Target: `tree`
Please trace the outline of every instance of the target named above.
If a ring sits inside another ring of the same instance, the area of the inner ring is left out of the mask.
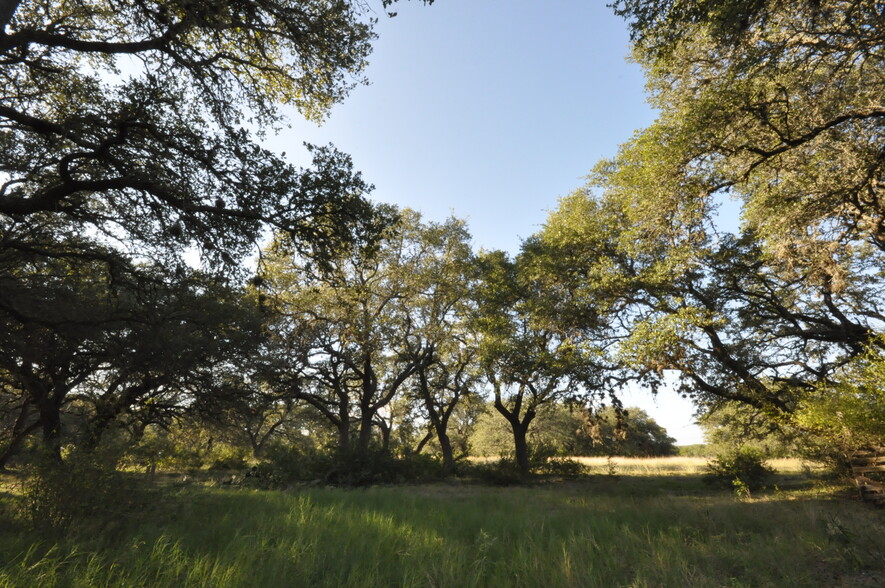
[[[843,270],[838,284],[812,266],[795,266],[767,255],[758,239],[750,231],[739,236],[718,233],[707,211],[686,202],[667,219],[659,217],[661,180],[654,171],[667,160],[648,157],[661,153],[645,136],[625,147],[617,160],[601,165],[593,184],[563,200],[537,237],[550,250],[548,275],[554,277],[554,291],[563,293],[560,314],[579,324],[581,316],[609,315],[614,356],[654,384],[668,370],[679,371],[681,391],[713,406],[728,400],[749,404],[775,418],[791,414],[800,398],[836,374],[859,353],[882,322],[880,281],[874,270],[876,257],[868,247],[847,249],[834,256]]]
[[[883,156],[880,143],[885,119],[885,70],[882,50],[885,39],[881,7],[876,1],[822,0],[788,4],[765,0],[668,2],[648,3],[626,0],[616,3],[616,11],[630,20],[637,43],[636,58],[645,67],[654,104],[662,111],[659,119],[639,136],[658,139],[661,152],[670,152],[665,177],[679,178],[679,188],[664,198],[684,202],[709,201],[725,193],[744,201],[745,223],[762,239],[769,253],[798,264],[815,266],[823,274],[839,273],[834,255],[842,247],[867,241],[881,252],[885,246],[882,197]]]
[[[737,402],[720,401],[712,404],[702,406],[698,422],[704,431],[704,437],[709,449],[715,454],[724,454],[745,448],[752,450],[765,457],[786,457],[797,454],[801,442],[800,433],[795,427],[790,427],[788,420],[773,418],[764,411],[749,405]]]
[[[654,457],[676,455],[676,440],[668,435],[665,429],[661,426],[643,410],[635,407],[608,406],[589,414],[584,426],[591,442],[586,446],[581,454],[592,455],[616,455],[634,457]]]
[[[421,416],[430,424],[428,434],[419,443],[418,452],[434,434],[446,470],[451,471],[455,464],[454,448],[449,433],[449,423],[466,397],[475,392],[479,384],[477,364],[477,335],[468,322],[472,310],[471,287],[475,281],[476,265],[465,222],[451,218],[446,223],[424,225],[417,235],[421,251],[413,269],[413,278],[417,283],[420,293],[409,302],[417,338],[423,342],[415,350],[429,350],[430,354],[418,360],[416,371],[412,378],[411,390],[421,407]]]
[[[54,455],[60,456],[62,407],[68,402],[68,395],[98,369],[104,359],[108,331],[119,326],[122,315],[117,299],[107,287],[109,280],[101,264],[72,264],[63,258],[56,260],[39,257],[21,265],[17,256],[10,260],[9,251],[0,251],[0,258],[17,266],[11,273],[0,275],[7,295],[0,309],[0,367],[8,401],[4,403],[13,426],[6,431],[0,462],[1,467],[31,433],[40,431],[43,445]]]
[[[528,434],[531,445],[542,451],[562,456],[622,456],[645,457],[672,455],[676,453],[675,440],[643,410],[635,407],[626,408],[610,405],[591,410],[555,402],[546,405],[539,411]],[[512,432],[506,422],[494,411],[487,409],[480,417],[471,436],[471,445],[477,456],[501,456],[512,452]]]
[[[541,282],[531,280],[531,250],[524,249],[523,253],[514,263],[504,252],[492,251],[480,256],[481,278],[476,295],[478,302],[476,323],[480,334],[480,361],[484,375],[492,390],[494,408],[511,426],[516,464],[522,476],[528,476],[530,469],[528,431],[533,421],[545,405],[563,401],[577,401],[599,391],[601,380],[594,350],[577,338],[575,332],[560,328],[560,324],[547,320],[545,292],[540,288]]]
[[[261,128],[280,123],[278,104],[293,105],[310,118],[319,119],[360,80],[373,37],[371,22],[362,18],[362,3],[233,0],[221,3],[105,0],[86,3],[5,2],[0,23],[0,83],[11,90],[0,102],[0,228],[30,236],[51,217],[61,230],[104,235],[137,253],[173,259],[188,246],[203,250],[205,262],[235,267],[235,259],[257,244],[267,223],[293,236],[296,243],[319,256],[324,248],[363,230],[371,209],[362,194],[369,188],[352,169],[349,158],[331,148],[314,148],[314,168],[300,171],[252,141],[246,125]],[[24,239],[30,248],[43,242]],[[3,246],[24,246],[17,240]]]
[[[584,455],[586,437],[583,433],[583,420],[581,409],[558,403],[549,403],[540,409],[527,433],[528,442],[534,453],[543,455],[551,453],[562,456]],[[472,455],[487,457],[513,456],[514,445],[512,427],[494,408],[493,404],[488,404],[480,415],[471,433],[470,442]]]
[[[882,386],[882,379],[885,374],[885,360],[878,346],[869,348],[852,362],[844,367],[841,373],[830,381],[820,383],[814,391],[803,399],[794,414],[791,424],[805,434],[811,434],[817,442],[817,450],[824,454],[834,454],[845,461],[853,452],[863,448],[881,449],[885,435],[885,391]]]
[[[449,333],[451,316],[460,300],[459,285],[445,281],[453,276],[449,263],[455,268],[469,252],[463,222],[453,220],[441,225],[421,223],[419,214],[406,210],[384,232],[380,241],[360,247],[342,248],[323,271],[279,242],[267,253],[261,283],[275,312],[269,325],[282,351],[279,381],[296,389],[296,394],[326,416],[339,432],[339,446],[343,453],[365,454],[369,449],[374,429],[382,430],[382,440],[390,439],[390,404],[403,393],[421,368],[425,378],[439,378],[426,370],[448,346],[443,340]],[[439,418],[441,427],[447,419],[445,406],[427,418]]]
[[[248,309],[237,305],[228,287],[196,272],[169,272],[160,268],[143,266],[122,271],[130,266],[124,258],[109,248],[102,252],[113,262],[85,261],[76,254],[55,259],[36,254],[26,259],[15,249],[0,250],[0,263],[8,261],[9,273],[0,274],[6,295],[0,305],[0,372],[7,392],[4,418],[12,420],[0,459],[4,464],[31,433],[40,431],[44,447],[57,456],[62,441],[79,441],[63,431],[63,418],[69,406],[78,405],[87,428],[82,441],[88,449],[96,447],[105,431],[124,420],[138,429],[183,410],[185,406],[215,395],[211,375],[237,353],[247,353],[251,342]]]
[[[106,331],[106,345],[99,368],[78,387],[71,400],[87,407],[88,432],[85,442],[88,449],[97,446],[105,432],[112,427],[129,427],[136,439],[148,424],[166,425],[186,412],[203,417],[229,404],[242,402],[252,391],[228,385],[233,375],[247,373],[247,367],[256,364],[261,341],[260,320],[255,308],[237,289],[196,272],[172,276],[156,269],[154,279],[148,282],[141,280],[120,294],[127,299],[127,313],[117,328]]]

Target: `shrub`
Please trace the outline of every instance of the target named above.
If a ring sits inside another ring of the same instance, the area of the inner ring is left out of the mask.
[[[585,467],[575,460],[557,455],[555,448],[548,445],[530,446],[529,462],[530,478],[526,479],[520,470],[512,453],[492,462],[478,463],[468,466],[460,466],[462,474],[471,475],[481,482],[497,486],[506,486],[522,484],[531,481],[531,477],[551,477],[576,478],[585,472]]]
[[[147,500],[147,494],[135,479],[116,470],[114,461],[103,455],[74,451],[64,461],[42,454],[27,470],[22,486],[20,515],[35,528],[63,530],[74,524],[91,523],[102,526],[119,521],[143,510]]]
[[[398,458],[385,451],[374,450],[363,454],[338,455],[334,457],[331,467],[326,474],[325,481],[331,484],[345,486],[366,486],[376,484],[394,484],[412,482],[420,482],[441,479],[444,475],[442,464],[430,455],[414,454]]]
[[[709,473],[708,480],[739,490],[743,493],[764,488],[769,477],[773,474],[773,470],[766,466],[763,458],[760,452],[751,448],[744,447],[718,455],[706,465]]]
[[[497,461],[487,463],[478,465],[475,470],[476,476],[480,481],[493,486],[513,486],[525,482],[514,460],[503,457]]]
[[[572,459],[559,455],[556,447],[545,444],[538,444],[530,448],[530,470],[532,474],[543,476],[573,478],[577,477],[584,471],[584,467],[578,462]]]
[[[277,443],[269,446],[265,451],[262,461],[250,469],[242,480],[245,485],[262,489],[281,488],[296,482],[305,481],[322,480],[329,465],[329,456],[318,451],[286,444]]]
[[[400,458],[381,450],[372,450],[365,453],[355,454],[329,453],[283,445],[277,445],[268,449],[262,462],[250,470],[244,478],[244,484],[260,488],[279,488],[296,482],[317,481],[340,486],[367,486],[377,484],[394,484],[427,481],[441,479],[445,474],[441,462],[433,457],[422,454],[413,454]]]
[[[247,462],[250,456],[250,452],[247,448],[223,443],[217,443],[213,447],[207,454],[205,459],[208,463],[209,469],[216,470],[241,470],[247,467]]]

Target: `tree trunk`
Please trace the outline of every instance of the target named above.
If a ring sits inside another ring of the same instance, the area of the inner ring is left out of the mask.
[[[349,455],[352,449],[351,444],[350,418],[346,414],[335,424],[338,432],[339,450],[342,455]]]
[[[383,419],[376,422],[381,432],[382,438],[382,450],[385,452],[389,452],[390,448],[390,442],[392,430],[392,426],[387,424]]]
[[[437,431],[438,441],[439,441],[442,455],[443,465],[444,472],[450,473],[454,470],[455,464],[452,443],[444,427]]]
[[[527,439],[527,432],[530,424],[537,414],[534,409],[530,408],[525,412],[525,416],[520,420],[519,415],[521,411],[523,397],[521,393],[515,400],[514,407],[512,411],[507,408],[504,403],[499,392],[496,391],[494,406],[499,413],[506,419],[511,426],[514,438],[515,452],[515,458],[520,475],[524,478],[528,477],[530,473],[530,467],[528,446]]]
[[[528,427],[518,423],[512,424],[512,429],[514,437],[515,449],[515,458],[518,470],[522,478],[528,478],[530,471],[530,464],[527,437],[527,431]]]
[[[56,461],[61,461],[61,421],[60,408],[53,398],[43,398],[38,407],[40,424],[42,429],[42,439],[44,448]]]
[[[95,416],[89,426],[89,433],[84,444],[84,448],[89,451],[95,450],[99,445],[104,434],[110,426],[116,419],[116,413],[113,409],[107,408],[97,408]]]
[[[420,393],[433,428],[439,442],[442,455],[444,471],[451,473],[454,468],[454,460],[452,443],[447,433],[448,419],[452,411],[453,405],[448,406],[448,411],[443,411],[442,417],[439,415],[431,394],[430,387],[425,370],[423,365],[417,371],[418,375],[419,387]]]
[[[359,435],[356,450],[359,455],[367,455],[370,447],[373,424],[373,416],[368,406],[363,406],[361,409]]]

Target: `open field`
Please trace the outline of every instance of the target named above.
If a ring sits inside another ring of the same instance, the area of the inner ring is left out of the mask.
[[[614,474],[592,475],[578,481],[500,488],[458,483],[349,490],[313,487],[281,492],[185,485],[162,488],[149,508],[131,521],[113,520],[57,538],[31,531],[13,520],[0,529],[0,587],[249,586],[600,586],[852,586],[869,587],[885,585],[885,526],[881,512],[858,502],[850,490],[817,478],[795,464],[778,475],[776,489],[741,500],[703,483],[692,462],[665,460],[618,460]]]
[[[588,468],[591,473],[604,474],[609,472],[610,467],[614,466],[614,472],[627,475],[697,475],[705,473],[709,458],[701,457],[634,458],[624,457],[580,457],[574,459]],[[785,458],[781,459],[770,459],[765,462],[780,474],[819,473],[823,470],[823,465],[796,458]]]

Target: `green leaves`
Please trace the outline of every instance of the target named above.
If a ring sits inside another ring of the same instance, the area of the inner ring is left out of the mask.
[[[647,137],[663,157],[645,157],[642,167],[652,169],[663,161],[670,172],[658,173],[671,196],[684,202],[705,200],[722,188],[745,200],[745,221],[763,239],[770,254],[789,260],[811,248],[824,264],[826,244],[868,240],[880,247],[881,191],[882,160],[879,145],[885,116],[881,49],[884,43],[879,12],[874,2],[811,2],[793,6],[755,0],[736,3],[737,11],[726,10],[715,2],[667,3],[652,9],[630,2],[618,3],[619,12],[632,18],[641,41],[637,59],[647,68],[653,103],[661,109],[661,118],[639,138]],[[720,27],[735,18],[744,23],[727,36]]]
[[[71,231],[103,236],[131,254],[174,262],[187,248],[199,248],[207,265],[232,271],[270,227],[289,233],[304,251],[319,256],[347,241],[370,239],[378,227],[364,195],[371,189],[352,168],[351,160],[331,147],[313,149],[314,167],[301,171],[256,144],[247,126],[258,132],[280,123],[278,106],[292,103],[308,117],[319,119],[361,79],[374,35],[361,3],[229,0],[219,3],[185,0],[169,2],[103,0],[95,2],[25,3],[13,8],[5,36],[0,39],[0,84],[11,89],[0,101],[0,170],[0,225],[16,220],[36,224],[39,216],[53,215]]]

